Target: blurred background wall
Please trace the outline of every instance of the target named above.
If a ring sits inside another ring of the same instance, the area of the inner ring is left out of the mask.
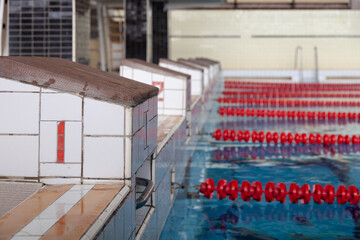
[[[319,69],[339,69],[349,70],[354,69],[360,69],[360,11],[356,10],[254,10],[250,11],[244,10],[198,10],[169,10],[169,55],[171,59],[205,56],[220,60],[223,69],[247,69],[251,70],[264,69],[294,69],[297,46],[302,48],[298,54],[298,59],[303,58],[303,69],[315,69],[315,54],[314,47],[317,47]]]

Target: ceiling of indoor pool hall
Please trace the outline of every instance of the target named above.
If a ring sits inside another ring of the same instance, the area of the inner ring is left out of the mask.
[[[360,238],[360,49],[360,0],[0,0],[0,240],[70,239],[95,240],[199,240],[242,239],[253,240],[322,239],[347,240]]]

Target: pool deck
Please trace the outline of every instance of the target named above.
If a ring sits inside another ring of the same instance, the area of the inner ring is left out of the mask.
[[[47,185],[23,202],[18,206],[0,218],[0,239],[61,239],[79,239],[84,236],[90,227],[115,197],[124,188],[124,184],[97,184],[95,185]]]

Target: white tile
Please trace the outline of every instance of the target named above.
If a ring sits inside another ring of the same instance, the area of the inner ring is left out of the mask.
[[[57,122],[43,122],[43,120],[40,124],[40,162],[57,162]]]
[[[67,163],[81,163],[82,140],[82,126],[81,122],[65,122],[65,151],[64,162]]]
[[[165,76],[163,75],[158,74],[154,73],[152,73],[152,82],[164,82],[165,78]]]
[[[84,103],[84,133],[91,135],[124,135],[124,107],[119,105],[109,103],[101,101],[85,98]]]
[[[36,218],[33,220],[16,234],[15,236],[41,236],[46,232],[55,224],[57,220],[49,219],[40,219]]]
[[[133,72],[133,80],[134,80],[147,84],[151,85],[152,83],[151,77],[151,73],[149,72],[144,71],[139,69],[134,69]]]
[[[41,96],[41,120],[82,120],[82,101],[81,97],[69,94],[63,93],[52,94],[50,93],[43,93]]]
[[[41,163],[40,166],[40,176],[43,177],[51,176],[58,177],[63,177],[61,176],[68,177],[80,177],[81,175],[81,164],[76,164],[56,163]]]
[[[9,176],[38,177],[38,136],[0,136],[0,176]]]
[[[18,91],[24,92],[22,91],[29,92],[39,92],[40,90],[40,88],[33,85],[29,84],[22,83],[15,80],[9,79],[4,78],[0,77],[0,91],[14,91],[14,92]]]
[[[59,91],[54,90],[47,88],[41,88],[42,93],[59,93]]]
[[[185,110],[180,109],[176,110],[178,109],[164,109],[163,114],[166,115],[181,115],[185,114]]]
[[[125,181],[123,180],[104,180],[88,179],[83,179],[83,184],[125,184]]]
[[[40,182],[47,184],[81,184],[81,178],[40,178]]]
[[[124,139],[121,137],[85,137],[84,144],[84,177],[89,178],[124,178]]]
[[[183,84],[185,80],[186,82],[185,78],[172,77],[166,76],[165,81],[166,85],[164,86],[165,90],[168,89],[182,90],[184,89],[184,85]]]
[[[120,66],[121,72],[120,70],[121,75],[120,73],[121,76],[126,78],[133,79],[133,72],[131,68],[124,66]]]
[[[74,186],[70,189],[67,191],[74,192],[82,192],[90,190],[94,187],[94,184],[83,184],[79,185],[76,185]]]
[[[176,90],[169,90],[165,91],[165,97],[164,108],[167,109],[184,109],[185,103],[185,93],[184,91]]]
[[[18,134],[38,134],[39,130],[38,124],[39,118],[39,93],[0,93],[0,110],[1,114],[0,123],[0,133],[7,134],[11,133]]]
[[[39,240],[41,236],[15,236],[10,239],[12,240]]]
[[[63,215],[64,217],[64,213],[68,212],[73,206],[73,204],[66,203],[63,203],[59,204],[55,204],[52,206],[48,208],[37,216],[37,218],[42,220],[53,219],[60,219]]]

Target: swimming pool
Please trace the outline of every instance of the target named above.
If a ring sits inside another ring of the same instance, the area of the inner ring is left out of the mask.
[[[269,203],[264,200],[259,202],[252,200],[245,202],[238,198],[234,201],[227,199],[218,200],[215,193],[212,199],[205,198],[195,187],[208,178],[213,178],[216,184],[220,179],[236,180],[240,183],[244,180],[251,182],[260,181],[264,186],[266,182],[283,182],[289,187],[290,183],[303,184],[332,184],[336,188],[340,185],[347,186],[351,185],[360,186],[360,180],[357,176],[360,168],[358,145],[289,145],[243,142],[215,141],[210,134],[217,129],[228,129],[258,131],[271,131],[340,134],[351,134],[360,133],[359,121],[323,120],[271,119],[251,117],[225,117],[218,114],[219,103],[215,100],[221,95],[220,89],[212,96],[213,106],[205,124],[185,177],[183,188],[180,188],[161,235],[160,239],[356,239],[360,238],[360,209],[358,205],[343,204],[317,204],[312,201],[308,204],[294,204],[290,202],[288,196],[285,203],[273,202]],[[349,108],[328,108],[321,107],[309,109],[325,109],[333,111],[350,111]],[[305,110],[310,108],[300,107],[296,110]],[[358,110],[352,106],[351,111]]]

